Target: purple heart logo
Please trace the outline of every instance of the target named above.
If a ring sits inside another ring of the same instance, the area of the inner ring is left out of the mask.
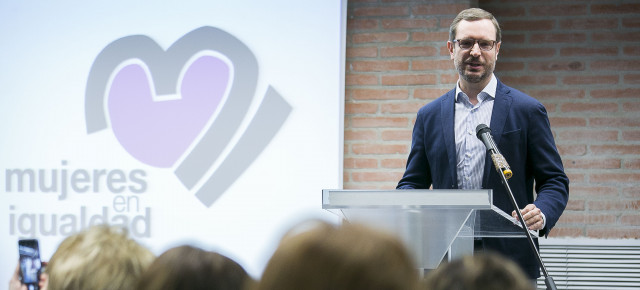
[[[176,176],[187,189],[194,191],[196,197],[206,206],[211,206],[251,164],[266,147],[288,118],[292,108],[275,89],[269,86],[263,96],[255,113],[248,115],[248,110],[254,98],[258,76],[257,60],[249,48],[236,37],[219,29],[205,26],[194,30],[186,34],[165,50],[152,39],[143,35],[132,35],[115,40],[104,48],[96,58],[89,73],[85,97],[85,119],[89,135],[108,128],[107,116],[115,136],[124,149],[137,160],[154,167],[173,168]],[[248,125],[239,133],[241,122],[249,118]],[[212,165],[220,160],[219,164],[213,172],[209,172]],[[233,143],[234,136],[240,136]],[[229,147],[227,154],[222,153]]]
[[[222,59],[212,56],[200,56],[187,66],[182,77],[178,82],[177,95],[159,96],[155,94],[150,76],[141,64],[130,64],[125,66],[116,73],[109,90],[107,105],[112,129],[117,139],[126,151],[141,162],[157,167],[172,167],[191,145],[213,116],[229,88],[230,68]]]

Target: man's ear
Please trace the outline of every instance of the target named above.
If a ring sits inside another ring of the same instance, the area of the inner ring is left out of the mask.
[[[450,54],[450,57],[453,61],[454,57],[454,53],[453,51],[454,47],[454,43],[450,41],[447,41],[447,48]]]

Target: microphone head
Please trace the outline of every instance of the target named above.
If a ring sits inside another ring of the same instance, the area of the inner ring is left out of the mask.
[[[490,133],[491,131],[491,130],[487,125],[483,124],[479,124],[476,128],[476,134],[477,138],[481,139],[482,141],[481,135],[485,133]]]

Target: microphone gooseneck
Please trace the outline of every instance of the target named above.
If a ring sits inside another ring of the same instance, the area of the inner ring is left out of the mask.
[[[491,135],[491,129],[487,125],[483,124],[479,124],[476,128],[476,134],[477,138],[481,140],[485,145],[491,156],[494,165],[499,174],[501,174],[507,179],[512,178],[513,174],[505,158],[500,152],[497,147]]]

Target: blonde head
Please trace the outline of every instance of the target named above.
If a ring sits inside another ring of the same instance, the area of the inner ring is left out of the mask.
[[[154,255],[147,249],[128,237],[126,229],[104,225],[98,225],[68,237],[61,243],[47,265],[46,272],[48,276],[48,290],[117,289],[134,289],[136,283],[143,270],[155,259]]]

